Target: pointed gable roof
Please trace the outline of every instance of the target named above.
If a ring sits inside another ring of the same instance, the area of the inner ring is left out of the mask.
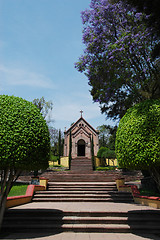
[[[73,130],[78,124],[79,123],[82,121],[89,127],[92,131],[93,132],[96,134],[100,133],[92,127],[82,116],[67,130],[66,132],[65,130],[65,134],[69,134],[69,132]],[[83,128],[83,126],[80,127]],[[85,131],[87,132],[86,129]]]

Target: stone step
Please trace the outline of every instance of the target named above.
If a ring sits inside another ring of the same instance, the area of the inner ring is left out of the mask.
[[[52,198],[48,198],[42,197],[44,198],[40,198],[34,197],[36,198],[33,198],[32,202],[109,202],[126,203],[132,203],[133,201],[133,199],[125,199],[127,198],[121,199],[105,198],[100,198],[96,197],[92,198],[88,197],[90,198],[78,197],[80,198],[76,197],[62,197]]]
[[[43,216],[32,216],[32,218],[28,216],[25,216],[25,218],[22,216],[17,216],[19,217],[14,216],[10,216],[6,219],[4,220],[4,224],[9,224],[13,222],[11,221],[15,221],[17,224],[22,222],[27,224],[28,222],[32,221],[32,223],[43,222],[45,221],[45,223],[52,223],[56,222],[60,223],[79,224],[79,223],[83,224],[87,223],[85,224],[99,224],[97,223],[104,224],[124,224],[128,223],[130,224],[135,222],[139,225],[142,225],[149,222],[150,225],[156,225],[160,224],[160,219],[156,219],[153,217],[147,218],[147,219],[139,216],[130,218],[132,219],[128,219],[128,217],[124,217],[120,216],[117,217],[113,216],[104,216],[100,217],[100,216],[95,217],[83,216],[52,216],[43,218],[45,217]]]
[[[53,197],[55,198],[59,197],[61,198],[66,197],[64,198],[68,197],[77,198],[83,198],[81,197],[86,198],[113,198],[120,199],[124,198],[128,199],[132,198],[131,195],[117,195],[119,194],[112,196],[114,195],[106,194],[77,194],[71,193],[65,194],[59,193],[61,194],[47,194],[49,193],[42,194],[38,194],[38,193],[34,195],[37,198],[44,198],[42,197],[49,198],[53,198]]]
[[[48,185],[50,187],[73,187],[73,188],[75,187],[79,188],[77,187],[82,188],[80,187],[88,188],[86,187],[91,188],[116,188],[116,184],[115,183],[111,184],[97,183],[99,184],[93,183],[92,182],[88,184],[84,183],[61,183],[62,182],[57,183],[53,183],[49,182]]]
[[[7,225],[3,227],[2,231],[9,233],[10,232],[21,232],[26,233],[26,231],[33,232],[39,232],[40,230],[44,232],[65,232],[69,231],[76,232],[96,232],[101,233],[99,232],[114,233],[124,233],[131,232],[146,233],[152,233],[157,234],[155,233],[160,233],[160,230],[159,225],[150,226],[133,224],[135,225],[130,226],[127,224],[77,224],[48,224],[42,223],[44,224],[33,224],[31,223],[27,224],[19,223],[17,228],[17,224],[16,223],[11,225]]]
[[[69,190],[67,191],[61,190],[63,191],[55,191],[57,190],[49,191],[50,190],[46,191],[37,191],[35,195],[40,194],[54,194],[52,195],[57,194],[72,194],[70,193],[75,194],[101,194],[106,195],[107,191],[100,191],[102,190],[96,191],[92,191],[94,190],[88,191],[84,191],[82,188],[82,191]],[[108,192],[109,195],[118,196],[127,196],[132,194],[129,193],[120,192],[114,191],[116,192],[111,191],[113,192]]]
[[[108,212],[101,212],[95,211],[91,212],[87,211],[83,212],[77,211],[65,211],[46,209],[27,209],[23,210],[19,209],[8,209],[5,214],[2,228],[2,232],[24,232],[28,231],[33,232],[57,232],[61,231],[84,232],[118,232],[116,233],[125,232],[130,232],[153,233],[160,233],[160,212],[152,210],[148,211],[134,211],[129,212],[125,211],[121,212],[116,211]]]
[[[58,191],[63,191],[65,192],[76,191],[83,192],[81,191],[96,192],[98,191],[99,192],[106,192],[108,191],[113,192],[117,192],[117,189],[110,189],[100,188],[102,189],[94,188],[72,188],[68,187],[64,188],[50,188],[49,186],[48,191],[53,191],[51,192]]]
[[[15,217],[11,216],[13,217],[8,217],[4,223],[4,224],[8,224],[12,223],[13,219],[17,224],[22,223],[26,223],[26,224],[31,221],[34,223],[40,222],[42,221],[46,223],[54,223],[54,222],[63,224],[67,223],[68,224],[90,224],[99,224],[97,223],[106,224],[115,224],[113,223],[119,224],[123,224],[128,222],[128,218],[126,217],[114,217],[110,216],[106,217],[92,217],[66,216],[60,217],[62,216],[56,217],[57,216],[50,217],[46,217],[44,220],[44,217],[42,217],[32,216],[32,220],[30,217]],[[137,218],[136,220],[138,220]]]

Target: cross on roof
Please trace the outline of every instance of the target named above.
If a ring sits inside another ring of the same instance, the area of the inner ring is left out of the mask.
[[[83,111],[81,109],[80,114],[81,112],[81,118],[82,116]]]

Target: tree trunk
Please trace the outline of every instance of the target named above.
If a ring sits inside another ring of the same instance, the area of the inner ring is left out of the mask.
[[[157,167],[152,167],[150,171],[152,177],[156,183],[157,185],[158,190],[160,193],[160,167],[156,166]]]
[[[5,211],[6,206],[7,196],[3,196],[3,197],[0,204],[0,231],[1,231],[3,219]]]
[[[17,179],[20,174],[20,170],[10,169],[6,169],[1,171],[3,172],[1,175],[1,186],[0,203],[0,231],[2,227],[2,225],[3,219],[5,211],[6,205],[7,197],[14,183]]]

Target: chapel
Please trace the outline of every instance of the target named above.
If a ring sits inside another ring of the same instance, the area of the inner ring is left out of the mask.
[[[99,149],[99,142],[98,133],[100,133],[96,130],[84,119],[82,115],[83,111],[79,111],[81,112],[81,116],[69,129],[64,132],[64,156],[69,156],[70,135],[71,132],[72,146],[72,154],[71,152],[72,158],[80,157],[84,157],[91,158],[91,145],[92,137],[93,135],[94,151],[94,155],[96,156]]]

